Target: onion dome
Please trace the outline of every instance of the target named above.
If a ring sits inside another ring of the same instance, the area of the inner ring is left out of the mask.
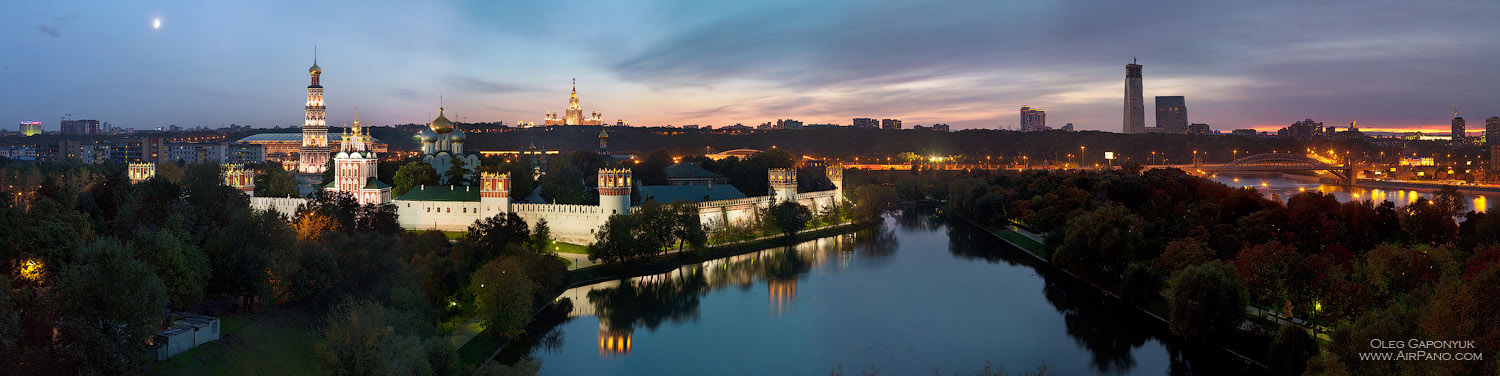
[[[453,129],[453,124],[443,115],[443,108],[440,107],[440,112],[439,116],[429,123],[429,128],[436,133],[450,133]]]
[[[461,143],[465,142],[466,137],[465,133],[458,129],[454,129],[449,135],[449,141],[455,143]]]
[[[320,67],[315,63],[309,68],[309,71],[310,75],[316,76],[321,74],[322,72]]]
[[[417,134],[417,138],[422,142],[427,143],[431,143],[436,141],[438,137],[436,133],[429,129],[425,129]]]

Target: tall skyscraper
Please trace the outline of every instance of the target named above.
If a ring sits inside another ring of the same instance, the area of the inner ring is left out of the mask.
[[[1028,106],[1021,106],[1020,111],[1021,131],[1026,132],[1046,131],[1045,116],[1045,111],[1039,108],[1032,108]]]
[[[320,83],[321,68],[317,65],[316,48],[315,49],[314,63],[308,70],[311,77],[311,82],[307,89],[304,125],[302,129],[303,142],[299,152],[298,171],[305,174],[320,174],[324,172],[330,155],[328,146],[324,99],[323,95],[324,91]]]
[[[1500,145],[1500,117],[1490,117],[1486,119],[1485,136],[1486,145],[1491,146]]]
[[[1451,124],[1451,133],[1452,145],[1456,147],[1465,144],[1466,129],[1465,120],[1461,117],[1458,116],[1458,109],[1455,105],[1454,110],[1454,117]]]
[[[1129,134],[1145,133],[1142,81],[1142,67],[1133,59],[1131,64],[1126,64],[1126,74],[1124,108],[1123,115],[1123,132]]]
[[[1185,104],[1185,100],[1183,96],[1155,96],[1156,123],[1156,127],[1163,128],[1164,133],[1182,134],[1187,133],[1188,122]]]

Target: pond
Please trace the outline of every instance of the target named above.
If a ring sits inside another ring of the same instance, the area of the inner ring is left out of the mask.
[[[1055,374],[1243,374],[1247,366],[1220,349],[1184,345],[1159,321],[1109,297],[967,223],[949,223],[931,212],[908,211],[887,216],[882,224],[858,232],[684,266],[664,274],[598,283],[565,291],[574,306],[567,319],[508,347],[495,361],[511,363],[524,356],[539,361],[545,375],[826,375],[838,368],[848,375],[872,369],[887,375],[975,373],[987,365],[1028,372],[1044,365]]]

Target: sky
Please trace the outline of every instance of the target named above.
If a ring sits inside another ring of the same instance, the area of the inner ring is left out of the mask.
[[[313,51],[316,44],[330,126],[352,121],[356,104],[365,124],[427,123],[443,105],[455,121],[541,122],[547,111],[563,112],[575,78],[584,112],[601,111],[609,124],[620,118],[634,125],[753,125],[786,117],[810,123],[850,124],[854,117],[899,118],[907,125],[946,123],[956,128],[1017,128],[1022,104],[1046,109],[1048,126],[1120,132],[1125,65],[1136,57],[1143,66],[1147,124],[1154,124],[1153,96],[1185,95],[1189,120],[1223,130],[1250,128],[1273,130],[1305,118],[1340,126],[1357,119],[1362,130],[1447,130],[1455,105],[1472,130],[1482,130],[1485,117],[1500,116],[1500,28],[1494,27],[1500,8],[1498,1],[859,1],[572,0],[568,1],[111,1],[8,1],[0,7],[0,50],[11,56],[0,61],[0,124],[11,129],[24,120],[43,121],[54,132],[65,114],[141,129],[163,126],[300,126]]]

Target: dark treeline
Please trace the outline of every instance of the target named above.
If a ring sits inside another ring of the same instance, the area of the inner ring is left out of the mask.
[[[467,148],[473,150],[523,150],[532,144],[549,150],[592,151],[598,148],[597,136],[602,128],[609,131],[609,147],[616,152],[634,153],[642,157],[653,151],[664,149],[673,156],[701,155],[734,149],[781,150],[798,156],[805,155],[821,158],[886,157],[908,152],[928,155],[1008,156],[1029,155],[1033,160],[1048,159],[1064,160],[1069,153],[1078,154],[1080,146],[1085,146],[1090,164],[1108,150],[1144,163],[1154,150],[1173,163],[1190,163],[1194,150],[1204,153],[1213,161],[1228,161],[1237,149],[1239,156],[1257,153],[1300,151],[1305,147],[1301,141],[1285,138],[1264,138],[1218,135],[1122,134],[1092,131],[1076,132],[1053,131],[1032,133],[998,130],[966,130],[951,132],[920,130],[890,130],[843,128],[747,132],[739,134],[687,129],[627,127],[571,126],[521,129],[506,132],[469,134]],[[392,128],[377,127],[374,135],[390,143],[394,150],[416,150],[417,144],[410,140],[411,134]]]
[[[548,302],[565,286],[564,262],[541,251],[547,245],[545,223],[532,230],[516,216],[489,218],[472,225],[464,238],[452,243],[440,232],[407,233],[398,226],[393,205],[359,205],[348,195],[319,195],[289,218],[249,209],[247,195],[223,184],[220,165],[160,163],[156,177],[133,185],[127,180],[124,166],[14,163],[0,159],[0,262],[10,282],[0,294],[0,360],[11,374],[140,374],[150,355],[145,351],[153,333],[169,325],[167,312],[192,309],[199,304],[231,299],[246,310],[269,304],[326,318],[313,324],[320,370],[332,374],[397,374],[442,375],[467,374],[473,366],[463,366],[438,329],[438,322],[475,316],[498,336],[515,336],[537,307]]]
[[[1119,293],[1128,301],[1146,305],[1165,296],[1174,332],[1195,341],[1234,341],[1247,304],[1332,328],[1333,345],[1321,353],[1306,331],[1261,328],[1258,335],[1275,338],[1264,354],[1278,373],[1299,374],[1304,367],[1315,374],[1397,374],[1432,371],[1493,374],[1495,362],[1359,361],[1357,352],[1367,350],[1371,339],[1408,338],[1476,341],[1477,351],[1493,355],[1500,347],[1500,305],[1491,298],[1500,292],[1500,216],[1472,210],[1454,188],[1443,187],[1432,200],[1420,199],[1401,208],[1390,202],[1338,202],[1333,196],[1316,192],[1298,193],[1283,204],[1248,188],[1235,188],[1174,169],[1159,169],[1137,173],[1129,170],[1000,172],[952,175],[892,174],[883,178],[902,199],[946,199],[948,213],[995,229],[1014,224],[1046,235],[1046,250],[1041,253],[1056,264]]]

